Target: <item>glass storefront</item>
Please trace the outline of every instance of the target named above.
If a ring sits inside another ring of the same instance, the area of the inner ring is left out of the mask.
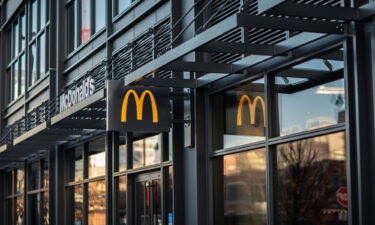
[[[248,225],[269,224],[269,220],[281,225],[348,225],[348,205],[347,172],[345,137],[345,109],[344,66],[341,48],[337,48],[279,71],[267,74],[211,95],[212,119],[212,156],[214,225]],[[271,215],[266,214],[273,211]]]

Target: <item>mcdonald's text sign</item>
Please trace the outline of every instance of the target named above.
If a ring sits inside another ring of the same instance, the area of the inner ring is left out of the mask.
[[[169,88],[155,88],[131,86],[125,86],[123,81],[107,80],[107,130],[110,131],[129,132],[150,133],[168,132],[170,128],[171,119],[170,112],[170,103]]]

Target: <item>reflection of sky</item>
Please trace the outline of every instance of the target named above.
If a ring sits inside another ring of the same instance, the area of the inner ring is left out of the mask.
[[[316,87],[292,94],[279,94],[279,109],[280,121],[281,135],[283,135],[296,132],[338,123],[338,113],[345,109],[344,95],[326,93],[320,94],[316,93],[320,86]],[[343,80],[339,80],[324,84],[325,89],[326,88],[338,87],[343,88]]]

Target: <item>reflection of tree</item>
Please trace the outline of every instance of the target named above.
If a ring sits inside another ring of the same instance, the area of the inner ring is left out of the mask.
[[[312,139],[285,144],[278,147],[278,165],[279,173],[278,188],[281,217],[284,223],[292,225],[309,224],[318,224],[316,225],[328,224],[327,218],[322,214],[322,210],[338,206],[335,200],[335,193],[338,188],[340,180],[334,180],[345,174],[344,165],[339,161],[328,160],[328,147],[327,143],[317,143]]]

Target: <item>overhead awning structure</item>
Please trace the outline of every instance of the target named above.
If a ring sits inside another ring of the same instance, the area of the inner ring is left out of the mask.
[[[126,48],[119,57],[108,59],[71,85],[58,96],[45,102],[7,128],[0,139],[0,169],[12,163],[20,162],[33,155],[43,154],[55,145],[80,140],[105,131],[106,109],[105,82],[108,78],[125,77],[125,85],[148,85],[164,87],[193,88],[198,88],[209,84],[239,80],[280,68],[302,58],[306,58],[325,48],[336,44],[350,36],[347,26],[348,22],[363,20],[375,14],[375,3],[370,3],[358,8],[351,8],[332,6],[323,6],[297,3],[285,0],[259,0],[258,4],[260,13],[256,14],[247,13],[240,9],[235,13],[214,24],[206,29],[206,24],[202,25],[205,30],[199,32],[192,38],[172,48],[173,40],[165,51],[160,51],[156,58],[150,60],[145,51],[139,50],[140,54],[130,57]],[[290,35],[285,39],[272,43],[260,43],[227,41],[224,37],[237,29],[251,30],[256,29],[282,31],[290,31]],[[59,109],[60,96],[79,85],[80,80],[92,76],[95,81],[95,93],[64,110]],[[184,57],[192,53],[219,54],[226,54],[239,55],[236,59],[229,62],[218,62],[206,60],[187,61]],[[163,72],[188,72],[194,74],[190,79],[163,78],[149,75]],[[297,69],[285,71],[289,77],[308,76],[315,76],[314,71]],[[159,30],[170,36],[175,23],[170,29],[166,26]],[[158,33],[154,36],[163,42],[167,42],[169,37],[164,37]],[[145,63],[127,61],[129,58],[138,60],[144,57]],[[146,46],[149,38],[145,38],[139,45]],[[343,56],[337,51],[337,55],[328,56],[339,58]],[[117,70],[125,74],[112,75]],[[134,43],[127,46],[139,47]]]
[[[344,39],[350,34],[345,29],[345,24],[349,21],[356,21],[365,19],[375,14],[375,3],[370,3],[358,8],[354,8],[294,3],[288,0],[258,0],[259,12],[271,14],[271,16],[263,14],[253,15],[242,13],[235,14],[216,24],[169,51],[160,57],[135,70],[126,77],[125,84],[132,85],[138,84],[177,87],[189,87],[196,88],[231,75],[241,73],[245,70],[252,74],[265,71],[272,66],[276,66],[281,63],[289,61],[303,55],[299,53],[305,52],[318,44],[322,46],[331,44]],[[248,29],[258,28],[262,29],[283,30],[292,31],[297,33],[287,39],[275,44],[259,44],[228,42],[219,41],[221,37],[239,28]],[[246,56],[239,60],[231,63],[217,63],[197,61],[184,61],[183,57],[193,52],[210,53],[220,53],[241,54]],[[201,76],[195,76],[195,79],[169,79],[151,78],[147,76],[158,71],[169,71],[205,73]]]

